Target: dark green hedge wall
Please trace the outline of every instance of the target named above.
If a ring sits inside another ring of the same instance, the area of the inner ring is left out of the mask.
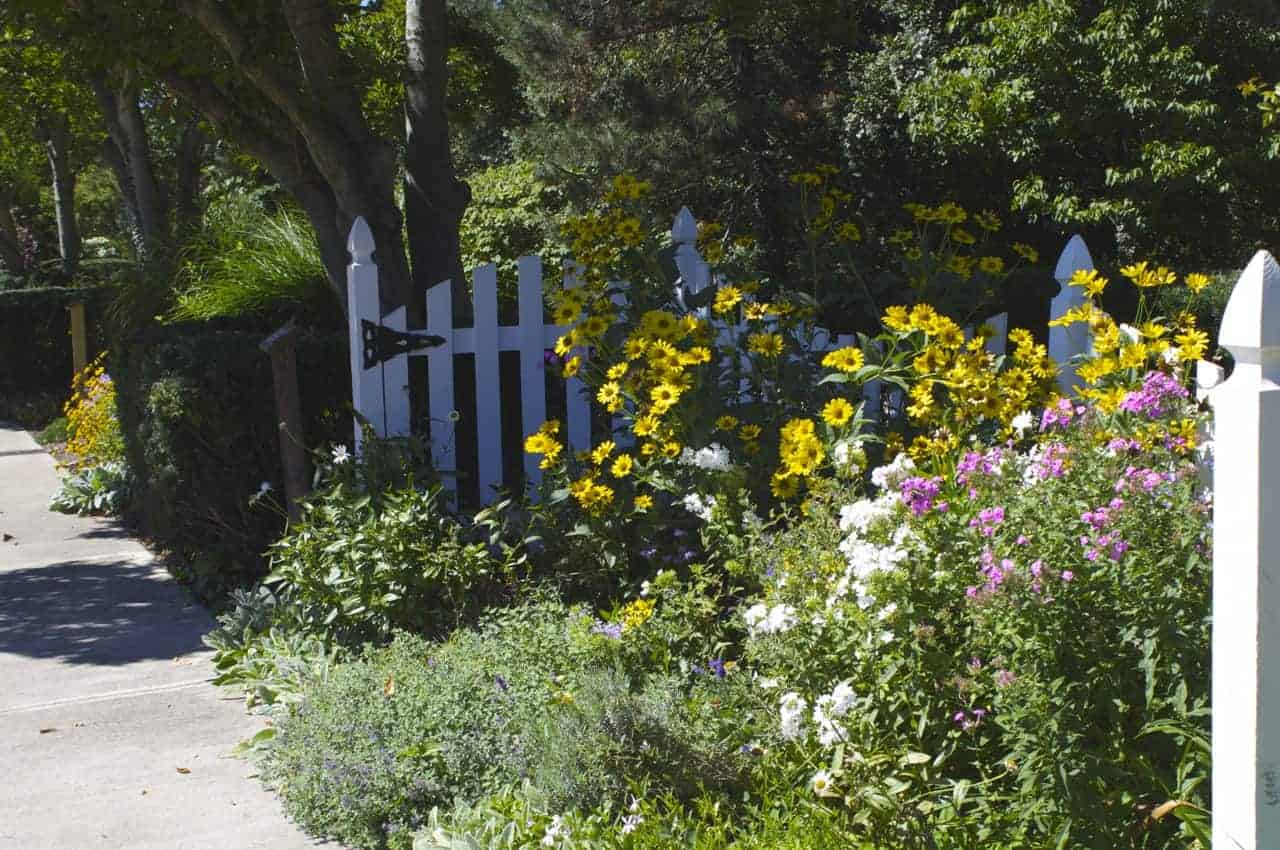
[[[111,293],[110,288],[74,288],[51,287],[0,291],[0,418],[19,418],[22,406],[43,401],[42,414],[56,413],[61,402],[69,395],[72,376],[72,354],[67,306],[78,301],[85,303],[90,359],[100,350],[97,329]],[[46,424],[42,422],[23,422],[32,426]]]
[[[117,383],[119,409],[130,463],[138,479],[134,511],[140,529],[173,554],[174,570],[203,598],[215,603],[230,588],[260,578],[266,566],[261,554],[283,529],[283,518],[264,505],[249,506],[262,481],[270,481],[279,496],[282,486],[270,360],[259,348],[264,333],[200,323],[162,326],[144,333],[113,354],[109,369]],[[298,369],[306,432],[299,436],[309,448],[334,439],[350,442],[350,383],[346,341],[342,334],[303,332],[298,339]]]

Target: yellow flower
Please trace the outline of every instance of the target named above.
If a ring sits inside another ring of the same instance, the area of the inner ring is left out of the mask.
[[[1095,270],[1077,269],[1069,281],[1069,285],[1080,287],[1091,297],[1097,297],[1101,294],[1109,282],[1107,278],[1103,277]]]
[[[620,386],[617,382],[611,381],[602,385],[597,393],[597,400],[602,404],[608,406],[618,402],[621,398]]]
[[[591,460],[596,465],[602,464],[612,453],[617,445],[612,441],[606,440],[593,449],[591,453]]]
[[[633,361],[644,356],[650,342],[642,337],[629,337],[624,344],[624,354],[628,361]]]
[[[574,335],[571,333],[563,335],[557,338],[554,346],[554,350],[557,355],[562,357],[567,355],[574,346]]]
[[[743,424],[739,431],[739,436],[744,440],[749,441],[758,439],[762,433],[762,429],[759,425],[753,424]]]
[[[742,301],[742,293],[740,289],[732,285],[728,285],[719,289],[715,296],[712,307],[715,313],[722,315],[731,311]]]
[[[575,304],[566,302],[559,305],[553,310],[552,317],[554,323],[560,325],[568,325],[573,323],[577,318],[580,312],[580,307]]]
[[[737,427],[738,421],[736,417],[727,414],[718,417],[715,423],[718,430],[731,431]]]
[[[852,417],[854,413],[854,407],[844,398],[834,398],[827,402],[822,411],[822,418],[829,425],[836,427],[844,426]]]
[[[653,403],[654,410],[660,415],[668,410],[678,401],[681,394],[679,388],[668,382],[664,382],[650,390],[650,396]]]
[[[979,259],[978,266],[981,271],[988,274],[998,274],[1004,270],[1004,261],[1000,257],[992,256],[984,256]]]
[[[564,362],[562,369],[562,373],[563,377],[568,378],[576,376],[580,370],[581,364],[581,356],[575,355]]]
[[[853,373],[864,367],[864,353],[858,348],[849,346],[837,349],[825,355],[822,361],[822,365],[827,368],[832,368],[844,373]]]
[[[659,423],[657,417],[650,415],[644,415],[637,418],[633,426],[633,433],[638,436],[645,437],[655,432]]]
[[[673,459],[679,456],[683,447],[678,441],[671,440],[664,443],[661,447],[661,453],[665,456]]]
[[[834,237],[837,242],[847,242],[860,241],[862,237],[861,231],[857,224],[850,222],[845,222],[840,225],[835,232]]]
[[[1016,242],[1011,245],[1011,250],[1027,261],[1033,263],[1038,261],[1039,257],[1038,251],[1031,246],[1024,243]]]
[[[711,361],[711,352],[708,348],[701,346],[695,346],[679,355],[679,362],[683,365],[700,365]]]
[[[637,495],[634,500],[634,510],[642,512],[647,511],[653,507],[654,501],[651,495]]]
[[[975,243],[976,239],[973,235],[963,228],[958,227],[954,227],[950,232],[951,239],[958,244],[971,245]]]
[[[905,249],[903,253],[906,259],[913,262],[918,261],[923,257],[923,253],[922,249],[916,246],[910,246]]]
[[[799,494],[799,481],[796,477],[780,472],[775,472],[771,479],[771,491],[775,498],[782,500],[792,499]]]
[[[989,232],[993,232],[999,230],[1001,226],[1001,221],[994,212],[988,210],[974,215],[974,222],[981,228]]]
[[[680,329],[680,321],[671,313],[664,310],[649,310],[641,317],[640,328],[644,334],[660,339],[667,339],[673,337]]]
[[[628,247],[635,247],[639,245],[643,242],[643,233],[640,222],[638,218],[630,217],[619,222],[615,230],[615,234],[622,243]]]
[[[886,309],[882,322],[885,327],[894,330],[904,331],[911,329],[911,321],[909,316],[908,309],[904,306],[891,306]]]
[[[611,474],[616,478],[625,478],[631,473],[633,466],[633,458],[628,454],[620,454],[614,461],[610,469]]]
[[[653,367],[661,371],[680,367],[680,353],[671,343],[660,340],[651,344],[647,352],[648,360]]]
[[[628,604],[621,610],[619,618],[624,632],[633,629],[642,625],[652,617],[657,603],[651,599],[638,599]]]
[[[627,372],[630,365],[626,362],[621,362],[610,367],[606,373],[606,378],[610,381],[619,381]]]
[[[753,333],[748,336],[747,346],[748,350],[766,357],[775,357],[781,354],[783,349],[783,339],[780,334],[760,333]]]
[[[1179,348],[1179,358],[1186,362],[1194,361],[1203,357],[1207,351],[1209,340],[1208,334],[1193,327],[1176,335],[1175,340]]]
[[[1197,294],[1210,284],[1211,280],[1207,275],[1199,273],[1187,274],[1185,278],[1186,285],[1192,292]]]

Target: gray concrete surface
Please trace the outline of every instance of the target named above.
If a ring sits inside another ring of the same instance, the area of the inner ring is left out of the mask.
[[[54,514],[46,506],[58,483],[54,462],[24,431],[0,426],[0,850],[288,850],[315,846],[284,818],[277,801],[253,777],[252,764],[227,755],[236,744],[261,728],[261,721],[243,713],[242,703],[210,685],[210,655],[199,639],[214,623],[205,608],[191,602],[144,548],[113,522]]]

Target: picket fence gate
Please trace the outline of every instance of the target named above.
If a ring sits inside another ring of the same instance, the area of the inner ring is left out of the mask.
[[[481,500],[489,503],[504,484],[502,412],[499,360],[501,352],[519,352],[521,434],[531,434],[546,420],[545,366],[550,349],[569,328],[544,322],[545,294],[542,264],[539,257],[520,257],[517,262],[518,324],[498,324],[498,270],[492,263],[472,270],[472,327],[453,327],[453,290],[448,280],[432,287],[426,295],[426,329],[408,331],[405,307],[382,316],[372,234],[363,218],[356,219],[349,237],[348,293],[353,406],[380,437],[409,436],[411,429],[408,357],[426,357],[433,467],[446,473],[457,469],[456,430],[459,425],[475,429],[478,461],[476,472]],[[713,273],[696,248],[697,224],[688,208],[682,208],[672,224],[674,259],[679,275],[674,294],[678,303],[712,284]],[[566,379],[566,440],[573,452],[590,448],[592,399],[584,382],[575,377]],[[1059,316],[1083,301],[1083,293],[1065,284],[1076,270],[1094,268],[1084,241],[1075,235],[1063,251],[1054,275],[1063,288],[1051,304],[1051,317]],[[473,355],[477,391],[475,417],[455,415],[454,358],[458,355]],[[1086,327],[1050,328],[1048,350],[1057,363],[1065,364],[1088,347]],[[823,328],[813,328],[808,346],[814,355],[854,343],[853,335],[832,335]],[[985,345],[994,353],[1005,352],[1009,315],[1002,313],[987,320],[994,332]],[[523,458],[525,481],[537,485],[541,471],[536,457]],[[881,389],[876,381],[863,388],[869,410],[878,408]],[[564,271],[560,285],[568,289],[581,285],[570,266]],[[1064,392],[1076,384],[1074,373],[1065,368],[1060,379]],[[456,476],[444,475],[444,487],[456,493]],[[364,437],[358,420],[354,429],[357,451]]]

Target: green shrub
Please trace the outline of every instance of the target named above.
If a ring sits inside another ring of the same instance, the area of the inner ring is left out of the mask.
[[[60,406],[66,399],[73,372],[72,355],[67,307],[76,302],[85,302],[90,351],[98,349],[98,324],[110,292],[108,288],[49,288],[0,290],[0,419],[13,419],[28,427],[41,427],[58,415]]]
[[[276,317],[288,310],[302,310],[311,317],[332,321],[337,318],[336,303],[320,256],[314,231],[301,213],[286,207],[270,213],[256,197],[228,194],[206,212],[204,226],[195,239],[184,248],[178,284],[179,292],[174,315],[178,320],[205,320],[230,317]]]
[[[635,783],[670,792],[681,799],[692,799],[705,787],[724,791],[738,786],[743,777],[740,748],[723,734],[704,712],[698,710],[712,695],[701,691],[690,698],[686,677],[654,677],[643,689],[634,690],[628,677],[611,670],[594,670],[576,678],[571,701],[553,707],[531,737],[531,780],[556,811],[574,808],[589,810],[608,800],[621,806]]]
[[[127,465],[121,461],[108,461],[69,472],[62,478],[59,489],[51,499],[49,508],[64,513],[117,516],[122,515],[129,503],[132,487],[132,476]]]
[[[143,531],[174,554],[179,577],[189,582],[198,595],[215,602],[230,588],[246,584],[266,573],[263,554],[284,528],[281,515],[249,502],[263,481],[281,482],[278,421],[274,405],[270,360],[257,346],[265,334],[211,323],[158,326],[120,345],[109,360],[129,465],[137,478],[134,508]],[[345,338],[313,332],[301,334],[296,348],[305,433],[291,436],[310,446],[349,437],[349,358]]]
[[[489,618],[479,629],[461,631],[437,646],[404,634],[387,647],[334,670],[327,680],[310,690],[296,712],[278,722],[278,735],[263,764],[263,777],[280,791],[288,814],[308,830],[357,847],[407,847],[412,833],[433,806],[451,804],[455,797],[474,800],[520,778],[532,754],[524,735],[584,659],[570,640],[566,609],[555,603],[537,603],[506,611]]]
[[[443,635],[476,609],[489,587],[511,578],[512,565],[491,555],[488,544],[443,511],[438,489],[420,490],[411,488],[371,495],[340,484],[319,494],[304,506],[303,517],[271,550],[271,573],[265,582],[277,592],[281,611],[290,627],[352,645],[364,640],[385,641],[394,630],[407,630],[418,634]]]
[[[69,437],[69,424],[66,416],[60,416],[47,424],[41,431],[34,435],[37,442],[41,445],[48,445],[66,442]]]

